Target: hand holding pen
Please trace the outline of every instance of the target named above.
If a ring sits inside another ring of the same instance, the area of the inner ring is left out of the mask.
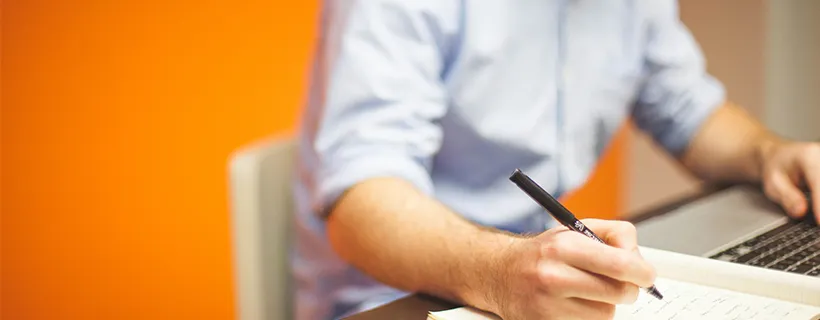
[[[478,261],[480,267],[464,266],[463,270],[486,270],[487,272],[478,271],[475,276],[482,280],[467,286],[459,297],[475,307],[492,312],[504,319],[576,319],[593,320],[613,319],[618,304],[630,304],[637,300],[640,287],[651,287],[656,279],[653,267],[637,254],[637,235],[634,226],[628,222],[586,219],[574,229],[560,227],[552,228],[536,235],[506,235],[502,233],[492,242],[496,250],[484,256],[475,256],[466,261]],[[586,230],[594,230],[596,236],[608,245],[603,245],[581,233]]]
[[[607,244],[604,240],[600,239],[596,234],[583,223],[576,218],[573,214],[530,178],[517,168],[509,179],[513,182],[553,216],[556,220],[569,229],[603,244]],[[646,287],[647,293],[660,300],[664,298],[653,284]],[[627,244],[630,249],[637,248],[637,242]],[[620,260],[615,260],[611,262],[616,265],[620,265],[624,262]],[[603,274],[618,279],[619,274],[613,274],[611,275]],[[578,251],[582,251],[581,245],[583,244],[579,243]],[[629,268],[627,265],[622,267]]]

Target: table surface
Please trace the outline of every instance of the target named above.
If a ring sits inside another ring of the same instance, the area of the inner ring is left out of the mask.
[[[366,320],[385,319],[408,320],[426,320],[429,311],[440,311],[458,307],[458,305],[431,296],[420,294],[414,294],[406,297],[367,311],[350,316],[345,319],[354,320]],[[647,219],[664,214],[686,204],[724,189],[729,186],[710,186],[704,188],[701,192],[672,201],[635,215],[628,219],[629,221],[636,224]]]

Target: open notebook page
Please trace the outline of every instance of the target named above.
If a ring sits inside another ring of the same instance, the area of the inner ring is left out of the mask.
[[[712,287],[714,287],[787,301],[820,307],[820,277],[815,277],[722,261],[649,248],[641,247],[640,251],[643,257],[655,267],[659,277]],[[665,294],[663,286],[658,286],[659,290]]]
[[[656,284],[659,288],[663,286],[664,300],[658,300],[642,292],[638,300],[634,304],[617,306],[615,320],[622,320],[633,319],[640,320],[677,320],[684,319],[735,320],[761,320],[765,319],[780,320],[820,320],[820,307],[805,305],[709,287],[662,278],[658,278]],[[501,319],[495,315],[470,308],[459,308],[438,312],[431,312],[430,318],[437,320],[480,320]]]
[[[820,319],[820,307],[816,307],[721,289],[667,279],[659,278],[656,282],[656,286],[663,287],[664,300],[658,300],[647,294],[642,293],[633,305],[618,305],[615,319],[660,319],[676,320],[687,319],[756,320],[761,319],[784,320],[813,320]]]
[[[811,277],[680,254],[649,248],[641,248],[642,255],[657,268],[659,276],[655,284],[665,297],[664,301],[659,301],[644,293],[635,304],[618,306],[617,319],[794,319],[811,320],[820,319],[820,279]],[[496,316],[469,308],[460,308],[430,314],[431,318],[441,320],[458,320],[499,319]]]

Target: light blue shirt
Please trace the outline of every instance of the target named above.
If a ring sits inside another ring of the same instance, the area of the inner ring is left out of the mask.
[[[471,221],[518,232],[541,231],[552,224],[539,207],[507,179],[515,168],[520,168],[556,196],[583,184],[616,129],[629,117],[673,155],[681,154],[704,119],[725,100],[722,85],[706,73],[704,59],[697,44],[680,20],[675,0],[350,0],[325,2],[323,40],[317,49],[310,95],[300,138],[299,172],[295,180],[296,218],[296,239],[292,260],[296,289],[297,319],[326,319],[376,306],[406,294],[378,283],[339,259],[329,246],[321,216],[343,191],[357,183],[380,175],[405,179]]]

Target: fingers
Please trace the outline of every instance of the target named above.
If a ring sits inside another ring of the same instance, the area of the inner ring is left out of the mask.
[[[546,262],[539,265],[539,277],[545,289],[563,297],[578,298],[610,304],[630,304],[637,300],[639,288],[633,284],[590,273],[564,264]]]
[[[801,158],[801,162],[806,182],[811,192],[810,194],[814,208],[815,217],[820,224],[820,144],[811,144],[806,149]]]
[[[536,301],[534,306],[537,310],[532,314],[521,315],[520,319],[550,319],[607,320],[614,319],[616,311],[616,306],[611,304],[577,298],[559,299],[543,299]],[[504,319],[508,319],[505,314]]]
[[[569,300],[568,313],[573,315],[577,315],[577,319],[613,319],[615,315],[616,309],[615,305],[594,301],[574,298]]]
[[[622,221],[616,221],[596,219],[582,219],[581,221],[591,230],[609,245],[628,250],[636,250],[637,246],[637,232],[634,225],[628,222]]]
[[[770,174],[769,178],[764,188],[764,191],[769,198],[780,203],[789,215],[796,218],[802,217],[806,212],[806,201],[801,191],[796,187],[794,182],[782,171],[777,171]]]
[[[614,279],[631,283],[644,287],[651,286],[655,279],[655,271],[652,266],[632,251],[601,244],[593,241],[576,232],[568,231],[559,234],[551,241],[542,245],[542,255],[544,259],[561,261],[582,270]]]

